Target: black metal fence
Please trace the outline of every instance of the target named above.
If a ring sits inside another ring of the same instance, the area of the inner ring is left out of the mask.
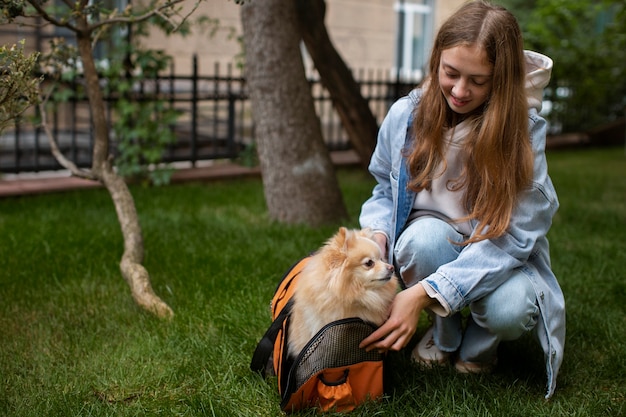
[[[197,59],[193,57],[191,75],[178,75],[173,71],[157,79],[145,80],[136,86],[135,96],[147,101],[156,94],[181,114],[175,125],[171,126],[177,137],[177,143],[169,147],[163,156],[163,161],[168,163],[183,161],[194,165],[199,161],[237,158],[245,148],[254,143],[254,128],[245,80],[238,70],[230,64],[224,69],[216,63],[211,75],[201,75],[198,70]],[[63,169],[51,155],[49,141],[42,128],[24,120],[0,135],[0,172],[9,173],[37,172]],[[47,117],[51,129],[63,153],[81,167],[90,167],[93,143],[91,118],[87,100],[71,100],[56,103],[52,112]],[[415,82],[400,82],[391,72],[358,70],[354,75],[372,111],[380,123],[392,102],[414,86]],[[342,150],[351,148],[347,136],[333,107],[331,98],[317,77],[311,76],[309,80],[317,112],[321,122],[325,141],[330,150]],[[106,97],[109,107],[108,118],[112,117],[111,105],[114,97]],[[112,138],[112,148],[115,153],[115,140]],[[80,80],[74,85],[66,88],[76,88]]]

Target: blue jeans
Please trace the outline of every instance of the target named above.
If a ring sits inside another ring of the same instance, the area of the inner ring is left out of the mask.
[[[526,332],[532,330],[536,324],[539,314],[535,292],[531,282],[521,269],[515,269],[511,274],[508,280],[486,296],[469,304],[470,315],[464,333],[460,311],[446,317],[434,316],[434,342],[440,350],[446,352],[458,352],[459,359],[466,362],[490,363],[496,359],[498,346],[501,341],[514,340]],[[421,217],[411,222],[398,238],[394,250],[394,258],[397,269],[405,285],[410,287],[436,271],[438,267],[455,259],[464,247],[451,242],[462,242],[465,237],[446,222],[432,217]]]

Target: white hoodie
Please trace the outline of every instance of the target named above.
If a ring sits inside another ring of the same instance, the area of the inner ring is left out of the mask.
[[[463,205],[463,189],[451,191],[449,181],[459,178],[462,168],[462,160],[461,156],[462,144],[469,131],[469,126],[467,122],[461,122],[453,129],[449,129],[445,134],[445,140],[448,144],[445,159],[445,172],[439,171],[437,176],[433,179],[431,190],[423,190],[417,193],[413,206],[415,211],[410,215],[410,221],[419,217],[428,216],[436,217],[448,222],[461,233],[467,236],[471,234],[472,228],[470,222],[454,223],[453,219],[465,218],[468,214]],[[525,86],[529,109],[535,108],[537,112],[541,111],[543,95],[543,90],[549,82],[553,63],[549,57],[532,51],[525,51],[526,63],[526,77]]]
[[[525,50],[526,66],[526,77],[525,86],[529,108],[535,108],[539,112],[541,111],[543,98],[543,91],[549,82],[553,65],[553,61],[548,57],[537,52]]]

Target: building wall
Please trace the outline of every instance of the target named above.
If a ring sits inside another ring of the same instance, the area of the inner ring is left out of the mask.
[[[335,47],[349,66],[354,69],[390,69],[394,63],[395,51],[397,17],[394,11],[394,0],[327,0],[326,26]]]
[[[395,65],[397,13],[394,7],[400,0],[326,0],[326,24],[331,40],[349,67],[356,69],[379,70],[391,70]],[[153,30],[144,43],[152,47],[163,49],[174,58],[176,72],[183,74],[190,71],[193,54],[197,54],[199,59],[199,71],[204,74],[214,72],[215,63],[219,63],[224,71],[226,64],[238,65],[243,61],[241,39],[240,6],[232,0],[210,0],[201,3],[198,9],[191,16],[192,20],[201,16],[205,16],[219,21],[219,26],[212,36],[207,31],[202,32],[198,26],[193,27],[191,36],[183,37],[176,35],[167,37],[159,30]],[[0,40],[4,43],[14,43],[23,38],[27,38],[26,51],[33,51],[35,41],[32,28],[5,26],[0,33]],[[434,31],[461,4],[467,0],[435,0]],[[184,2],[188,12],[195,2]]]
[[[437,0],[435,10],[435,30],[437,30],[446,19],[464,3],[468,0]]]
[[[203,16],[219,20],[219,26],[213,34],[201,31],[199,26],[193,26],[191,35],[184,37],[177,35],[167,37],[159,30],[152,30],[149,38],[146,42],[149,46],[163,49],[174,58],[177,73],[186,73],[191,66],[192,55],[197,53],[199,61],[199,70],[203,73],[212,72],[215,64],[236,63],[242,52],[242,46],[239,39],[242,33],[239,13],[241,8],[232,0],[208,0],[200,3],[199,8],[191,15],[190,20]],[[196,2],[186,2],[188,9]],[[206,30],[210,31],[215,27],[211,26]]]
[[[398,0],[326,0],[326,25],[332,42],[348,65],[352,69],[390,70],[394,65],[396,46],[396,36],[397,14],[394,7]],[[167,37],[155,30],[150,38],[150,44],[164,49],[175,58],[177,72],[190,67],[192,55],[197,53],[201,72],[212,71],[216,61],[224,65],[228,63],[236,64],[242,62],[240,6],[231,0],[213,0],[202,3],[192,16],[204,15],[219,20],[219,28],[212,37],[207,34],[196,31],[190,36],[183,38],[179,36]],[[436,0],[434,27],[436,31],[440,25],[464,0]]]
[[[390,69],[394,66],[396,57],[396,31],[398,23],[397,13],[395,9],[398,0],[326,0],[327,6],[326,25],[332,40],[339,52],[351,68],[379,69]],[[434,27],[435,32],[447,17],[466,0],[435,0]]]

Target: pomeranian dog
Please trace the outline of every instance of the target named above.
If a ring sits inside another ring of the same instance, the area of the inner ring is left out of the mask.
[[[378,245],[373,239],[373,234],[370,229],[350,230],[342,226],[335,235],[326,242],[312,257],[302,271],[293,296],[293,305],[290,320],[288,339],[289,356],[297,356],[311,338],[326,324],[345,318],[357,317],[380,326],[388,316],[391,303],[398,289],[398,281],[394,274],[394,267],[383,260],[383,253]]]

